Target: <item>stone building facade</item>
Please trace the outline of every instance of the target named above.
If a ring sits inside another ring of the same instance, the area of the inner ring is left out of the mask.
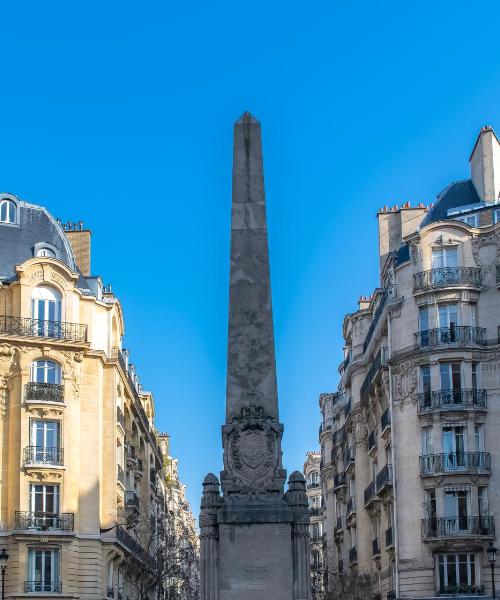
[[[309,504],[310,520],[310,543],[311,565],[311,592],[312,600],[320,600],[323,596],[325,577],[325,567],[324,554],[325,538],[323,532],[324,509],[322,489],[320,476],[321,454],[319,451],[311,451],[307,453],[303,471],[306,479],[306,492]]]
[[[161,525],[169,516],[170,481],[166,471],[169,437],[155,431],[153,394],[143,390],[128,351],[122,347],[124,324],[121,303],[100,278],[90,274],[90,232],[79,223],[62,226],[45,208],[22,201],[12,194],[0,194],[0,441],[0,524],[1,546],[7,549],[9,556],[6,574],[6,598],[76,598],[92,600],[103,598],[130,599],[143,598],[152,571],[151,560],[161,541]],[[155,599],[166,597],[162,580],[148,596]]]
[[[482,128],[470,158],[471,178],[446,186],[432,206],[385,207],[378,212],[380,285],[370,296],[360,298],[357,310],[344,318],[345,357],[341,365],[338,392],[320,395],[322,468],[321,472],[326,511],[325,529],[330,589],[338,588],[338,582],[365,575],[380,598],[428,598],[446,595],[478,596],[491,594],[491,578],[486,549],[491,542],[495,543],[500,509],[500,336],[500,145],[491,127]]]

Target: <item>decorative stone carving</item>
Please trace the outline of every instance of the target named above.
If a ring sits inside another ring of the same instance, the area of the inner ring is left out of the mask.
[[[410,250],[410,253],[413,264],[417,264],[419,262],[420,258],[420,242],[418,241],[412,241],[409,246]]]
[[[82,352],[63,351],[62,353],[65,358],[65,363],[66,367],[65,369],[66,373],[70,375],[72,383],[72,394],[74,400],[79,400],[80,383],[81,369],[84,356]]]
[[[238,492],[246,494],[266,491],[270,488],[274,489],[279,481],[283,486],[284,476],[281,466],[281,457],[280,448],[283,426],[275,420],[265,416],[263,408],[252,406],[242,409],[239,417],[233,417],[232,422],[223,427],[224,446],[227,450],[224,457],[225,467],[223,478],[232,477]]]
[[[474,236],[472,240],[472,252],[476,265],[482,268],[485,274],[494,269],[496,264],[500,263],[500,234],[497,230],[485,235]]]

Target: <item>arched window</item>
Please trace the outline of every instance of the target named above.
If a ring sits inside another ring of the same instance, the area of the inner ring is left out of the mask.
[[[34,326],[34,334],[39,336],[52,337],[60,337],[61,331],[61,295],[59,291],[54,288],[47,286],[39,286],[33,289],[32,298],[32,317],[35,321]]]
[[[36,257],[46,257],[55,258],[55,254],[51,249],[44,247],[40,248],[36,251]]]
[[[34,382],[39,383],[60,384],[61,380],[61,369],[59,364],[49,360],[38,360],[31,363],[31,381]]]
[[[16,223],[16,210],[17,208],[15,203],[11,200],[7,198],[2,198],[4,199],[0,199],[0,222],[13,224]]]

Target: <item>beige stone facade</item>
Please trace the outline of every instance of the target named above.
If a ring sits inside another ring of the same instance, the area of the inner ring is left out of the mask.
[[[320,475],[321,457],[321,453],[311,451],[307,453],[303,471],[306,479],[306,493],[308,498],[310,515],[310,542],[311,564],[311,594],[312,600],[320,600],[323,596],[325,580],[326,582],[325,571],[326,567],[324,557],[324,551],[326,547],[326,542],[324,534],[324,509],[322,489]]]
[[[340,384],[337,392],[320,396],[322,468],[321,472],[326,511],[325,528],[330,589],[339,590],[339,582],[366,573],[374,591],[381,598],[429,598],[439,596],[479,596],[491,594],[491,577],[486,548],[495,541],[500,509],[500,336],[500,208],[498,188],[500,144],[491,128],[482,129],[471,158],[471,179],[449,185],[431,206],[384,207],[379,213],[380,286],[370,296],[359,299],[358,309],[344,318],[345,358],[340,367]]]
[[[171,461],[168,457],[168,436],[158,433],[154,426],[154,402],[151,393],[143,391],[127,350],[122,349],[124,324],[121,304],[111,291],[103,286],[100,278],[86,277],[90,262],[90,233],[72,225],[69,236],[44,208],[26,203],[12,195],[0,195],[0,248],[4,244],[0,262],[0,381],[1,418],[0,544],[9,554],[6,576],[6,597],[10,599],[31,598],[130,599],[144,598],[145,581],[151,574],[151,559],[162,540],[158,524],[168,521],[169,510],[190,512],[183,496],[172,506]],[[149,598],[167,598],[163,580],[149,593]],[[77,255],[86,262],[80,270],[68,240],[78,242]],[[154,534],[142,524],[146,520],[156,528]]]

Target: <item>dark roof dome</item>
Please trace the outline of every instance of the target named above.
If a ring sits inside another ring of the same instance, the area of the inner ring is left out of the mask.
[[[436,202],[432,208],[427,213],[421,223],[421,228],[433,222],[448,219],[448,210],[459,207],[476,204],[481,204],[482,202],[471,179],[468,179],[452,183],[446,187],[443,191],[438,194]]]
[[[0,203],[4,200],[9,200],[15,204],[15,217],[12,222],[0,222],[0,281],[14,279],[16,275],[16,267],[35,256],[35,248],[43,248],[45,244],[55,257],[63,262],[73,271],[77,272],[74,256],[70,245],[61,226],[45,208],[22,201],[12,194],[0,193]]]

